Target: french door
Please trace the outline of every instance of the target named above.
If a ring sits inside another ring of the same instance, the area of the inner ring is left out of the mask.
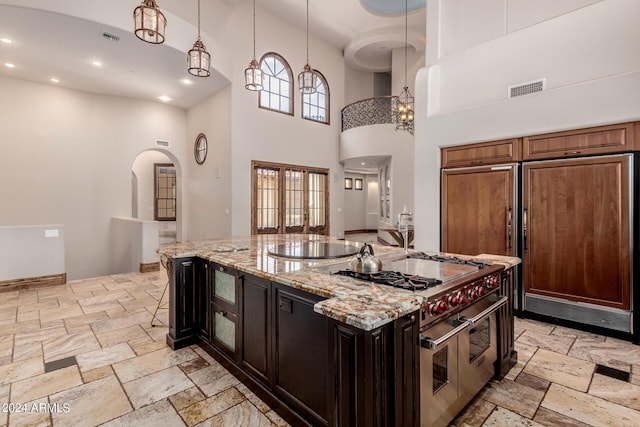
[[[301,166],[252,161],[252,234],[305,233],[328,234],[329,230],[329,215],[328,202],[329,198],[328,175],[329,170]]]

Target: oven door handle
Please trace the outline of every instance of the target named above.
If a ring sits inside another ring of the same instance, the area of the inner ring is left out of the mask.
[[[440,337],[436,339],[432,339],[428,337],[424,337],[420,336],[419,340],[420,342],[420,346],[433,351],[437,350],[440,346],[469,327],[469,321],[463,320],[459,325],[450,331]]]
[[[493,313],[505,305],[508,301],[508,296],[499,296],[497,301],[487,308],[472,318],[468,318],[463,316],[462,315],[460,319],[465,321],[469,324],[469,328],[472,329],[476,324],[480,322]]]

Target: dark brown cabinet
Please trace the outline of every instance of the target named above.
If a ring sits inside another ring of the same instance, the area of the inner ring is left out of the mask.
[[[630,228],[629,217],[630,191],[630,155],[619,155],[569,160],[529,163],[523,166],[524,201],[523,222],[524,229],[523,254],[526,293],[612,307],[626,310],[630,309]]]
[[[197,258],[193,261],[196,263],[194,289],[194,298],[195,318],[196,332],[199,338],[209,343],[211,331],[211,320],[209,314],[209,306],[211,299],[210,285],[211,281],[210,276],[210,261]]]
[[[270,325],[271,311],[271,285],[269,281],[245,274],[242,278],[242,353],[241,359],[243,367],[267,384],[271,382],[270,356],[271,330]]]
[[[196,330],[194,305],[195,293],[195,276],[196,264],[194,258],[178,258],[169,260],[168,265],[169,269],[174,273],[170,274],[169,293],[169,300],[176,303],[169,305],[169,330],[167,336],[167,344],[175,349],[181,348],[193,344]]]
[[[327,402],[329,386],[328,379],[328,318],[314,312],[313,306],[323,298],[293,289],[287,286],[273,283],[273,296],[275,301],[273,330],[274,384],[275,391],[282,396],[300,411],[304,412],[318,425],[327,425],[328,406]]]
[[[446,169],[442,171],[442,248],[444,252],[475,255],[483,253],[516,256],[516,178],[517,164],[509,164],[490,167],[482,167],[458,169]]]

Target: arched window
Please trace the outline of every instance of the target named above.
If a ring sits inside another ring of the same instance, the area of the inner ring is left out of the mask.
[[[302,118],[323,123],[329,124],[330,102],[329,87],[327,82],[323,75],[318,70],[313,70],[317,77],[316,82],[316,92],[312,94],[302,94]]]
[[[259,107],[291,115],[293,115],[293,87],[292,83],[293,79],[291,68],[284,58],[278,54],[273,52],[269,52],[262,56],[260,63],[263,74],[263,88],[259,94]]]

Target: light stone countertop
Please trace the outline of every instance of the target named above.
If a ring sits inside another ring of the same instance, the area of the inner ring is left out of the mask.
[[[311,268],[349,261],[350,257],[326,260],[298,259],[287,259],[270,255],[267,251],[278,245],[283,244],[295,246],[307,241],[322,241],[347,244],[360,247],[363,242],[338,240],[330,237],[310,234],[291,234],[287,235],[265,235],[186,242],[162,246],[158,250],[159,254],[168,258],[199,257],[260,277],[326,298],[314,305],[314,311],[326,316],[367,331],[372,330],[419,309],[423,302],[423,297],[412,292],[381,285],[372,284],[347,277],[316,272]],[[521,263],[519,258],[483,254],[478,256],[460,256],[469,259],[487,260],[509,268]],[[375,256],[383,257],[403,253],[402,249],[397,247],[374,245]]]

